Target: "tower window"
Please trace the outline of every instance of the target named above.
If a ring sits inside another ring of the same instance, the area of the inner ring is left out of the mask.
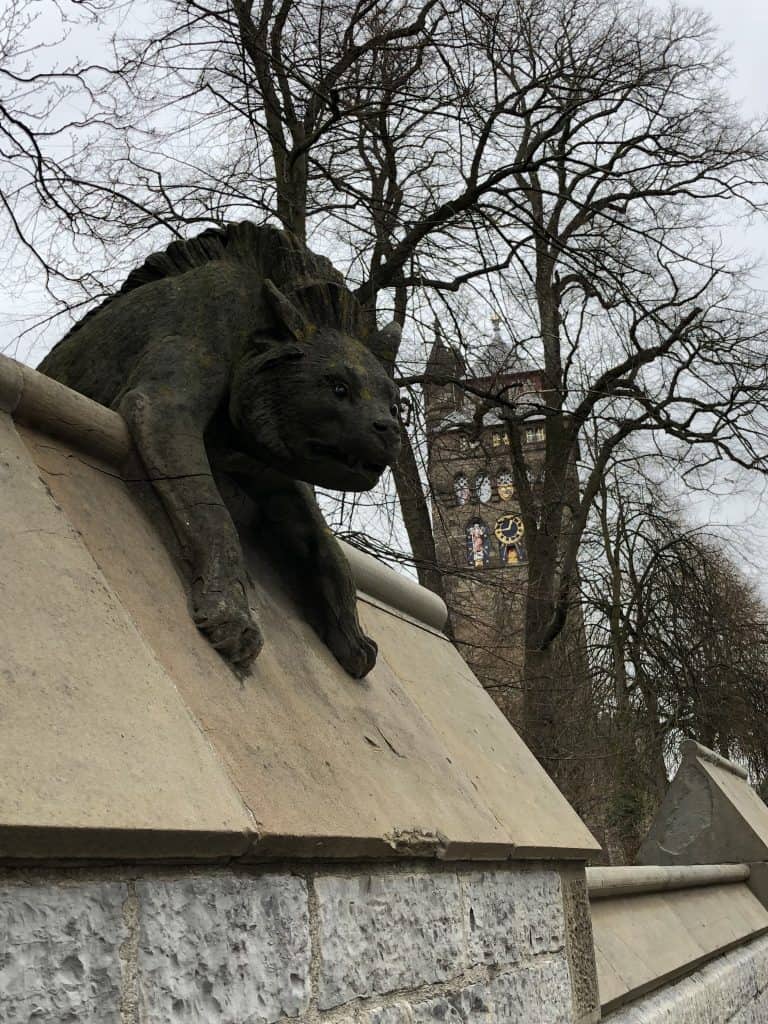
[[[470,521],[466,527],[466,551],[468,565],[473,568],[480,568],[487,567],[490,563],[490,533],[486,524],[481,519],[477,518]]]
[[[492,494],[491,482],[489,478],[485,473],[480,473],[475,477],[474,486],[475,495],[478,501],[485,503],[491,500]]]
[[[467,476],[463,473],[457,475],[454,480],[454,492],[457,505],[466,505],[470,498],[470,491],[469,482]]]
[[[545,428],[542,424],[541,426],[530,427],[525,430],[525,439],[527,444],[540,443],[545,442]]]

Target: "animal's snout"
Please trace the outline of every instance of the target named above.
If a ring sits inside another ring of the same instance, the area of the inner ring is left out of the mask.
[[[386,418],[380,417],[373,421],[372,425],[375,432],[379,437],[383,441],[390,444],[398,443],[400,431],[399,422],[393,418]]]

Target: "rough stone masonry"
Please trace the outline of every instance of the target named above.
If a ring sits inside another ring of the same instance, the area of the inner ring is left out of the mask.
[[[0,917],[7,925],[0,934],[0,990],[4,994],[3,1019],[9,1024],[33,1021],[86,1024],[262,1024],[289,1019],[306,1024],[421,1024],[433,1022],[564,1024],[595,1017],[572,1005],[572,975],[579,951],[570,950],[563,894],[570,878],[553,867],[410,865],[381,867],[288,867],[281,871],[209,869],[182,872],[111,869],[98,872],[7,870],[0,881]]]

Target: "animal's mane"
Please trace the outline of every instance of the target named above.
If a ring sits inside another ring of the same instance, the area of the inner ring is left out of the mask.
[[[128,293],[162,279],[179,276],[213,261],[224,260],[243,263],[252,268],[255,282],[269,279],[300,307],[310,321],[320,326],[330,325],[363,338],[367,331],[361,307],[344,283],[343,278],[327,259],[312,252],[293,234],[270,225],[258,225],[247,220],[217,228],[209,228],[193,238],[173,241],[163,250],[152,254],[138,267],[131,271],[119,289],[85,314],[67,333],[62,341],[78,331],[94,317]]]

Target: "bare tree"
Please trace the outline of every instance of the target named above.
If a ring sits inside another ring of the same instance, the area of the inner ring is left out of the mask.
[[[41,243],[40,214],[55,222],[67,221],[75,231],[81,229],[85,214],[86,192],[91,183],[82,179],[82,165],[72,144],[103,124],[103,112],[96,99],[97,80],[103,69],[76,61],[58,66],[40,65],[38,44],[33,39],[39,16],[18,0],[10,0],[0,11],[0,211],[13,239],[50,275],[61,271],[51,263]],[[51,0],[44,15],[59,24],[59,37],[48,40],[48,50],[63,42],[68,11],[74,11],[79,21],[98,17],[98,3],[61,3]]]
[[[469,388],[478,421],[493,408],[508,422],[513,469],[528,541],[529,576],[525,606],[525,725],[528,741],[557,773],[568,696],[558,689],[554,653],[575,594],[582,534],[614,451],[633,433],[689,459],[691,467],[725,456],[762,471],[765,451],[761,406],[767,381],[761,314],[738,292],[743,270],[719,250],[709,222],[725,210],[758,210],[756,189],[767,181],[765,126],[745,124],[721,92],[725,63],[708,20],[694,11],[649,9],[627,0],[495,0],[341,3],[166,0],[156,8],[163,20],[150,35],[116,39],[111,107],[128,112],[91,196],[89,229],[130,239],[156,228],[181,234],[192,225],[242,216],[277,219],[345,266],[372,320],[385,309],[418,325],[428,308],[459,328],[478,321],[477,302],[503,304],[516,351],[543,369],[544,385],[539,395],[517,403],[504,380]],[[401,511],[422,582],[440,590],[418,435],[412,426],[395,476]],[[529,422],[546,421],[546,453],[540,481],[531,483],[523,438]],[[594,441],[579,496],[566,480],[586,430]],[[402,386],[416,388],[422,378],[410,351],[397,353]]]
[[[464,81],[471,74],[479,119],[492,101],[498,108],[491,144],[522,169],[473,214],[483,220],[485,251],[509,262],[504,278],[510,331],[519,351],[543,369],[544,385],[538,398],[515,403],[505,376],[477,397],[477,421],[489,410],[501,411],[509,425],[512,463],[526,531],[530,564],[526,605],[526,737],[555,773],[564,753],[553,742],[568,711],[567,696],[558,687],[553,652],[574,597],[579,548],[587,520],[614,451],[630,434],[647,434],[650,448],[663,437],[673,440],[692,468],[698,461],[726,457],[762,472],[766,468],[762,404],[767,384],[763,316],[740,291],[743,270],[719,252],[707,221],[726,204],[753,210],[768,168],[765,127],[743,123],[721,90],[724,61],[705,15],[674,7],[660,13],[629,2],[500,1],[465,5],[467,26],[481,56],[454,71]],[[540,486],[532,487],[522,438],[528,421],[546,421],[546,454]],[[578,499],[568,490],[567,475],[586,427],[595,440]]]
[[[689,736],[747,764],[759,783],[768,769],[768,609],[712,530],[687,523],[667,490],[640,474],[636,454],[627,451],[610,468],[600,488],[585,547],[594,557],[584,561],[581,581],[589,633],[590,669],[593,683],[595,726],[591,733],[607,759],[604,780],[611,794],[606,815],[627,860],[631,860],[666,790],[667,770],[682,736]]]

